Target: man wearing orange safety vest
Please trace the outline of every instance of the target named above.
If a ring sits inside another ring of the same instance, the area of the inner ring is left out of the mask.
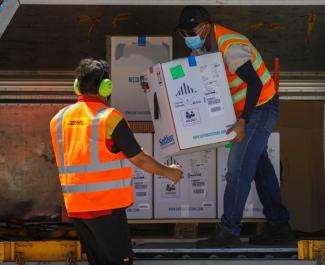
[[[108,76],[108,67],[107,62],[101,60],[83,59],[77,69],[77,77],[74,83],[74,90],[79,96],[77,102],[62,109],[52,118],[50,126],[53,146],[65,203],[68,215],[72,219],[83,247],[87,255],[89,265],[107,265],[132,264],[132,253],[131,244],[125,209],[134,203],[134,197],[132,183],[132,172],[131,163],[148,172],[165,176],[175,183],[181,178],[182,172],[178,165],[164,166],[142,151],[126,121],[121,113],[106,103],[112,92],[112,84]]]
[[[228,81],[237,118],[237,122],[229,129],[228,133],[233,131],[237,134],[234,140],[228,159],[228,171],[226,175],[227,183],[224,196],[224,213],[221,220],[222,226],[215,231],[207,240],[201,240],[197,242],[197,247],[201,248],[210,247],[225,247],[240,244],[241,221],[245,204],[251,187],[251,181],[255,181],[258,194],[264,208],[263,212],[268,222],[264,232],[251,238],[250,242],[254,244],[282,244],[294,239],[289,223],[289,214],[282,202],[279,186],[275,172],[267,153],[267,145],[268,139],[278,119],[278,106],[279,102],[274,82],[259,52],[247,38],[243,35],[220,25],[212,23],[211,17],[207,10],[199,6],[187,6],[181,12],[178,25],[176,29],[184,39],[187,46],[196,55],[208,52],[221,52],[224,60]]]

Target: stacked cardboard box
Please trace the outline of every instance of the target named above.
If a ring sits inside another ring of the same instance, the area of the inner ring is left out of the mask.
[[[142,90],[140,84],[140,75],[147,69],[155,64],[168,61],[172,59],[172,38],[162,36],[158,37],[146,36],[115,36],[107,39],[110,49],[108,49],[108,59],[111,65],[111,76],[113,84],[112,105],[123,112],[123,113],[129,121],[146,121],[151,120],[149,109],[145,94]]]
[[[172,37],[168,36],[115,36],[106,38],[108,43],[107,57],[111,67],[111,77],[113,84],[113,91],[111,102],[113,106],[123,113],[128,121],[150,121],[151,119],[148,103],[145,94],[140,85],[140,75],[148,68],[158,63],[168,61],[172,59]],[[152,174],[147,173],[140,169],[133,166],[133,174],[134,172],[133,184],[135,191],[135,202],[133,206],[127,209],[127,215],[129,219],[151,219],[153,214],[152,189]],[[153,155],[153,135],[146,133],[134,134],[139,143],[148,154]]]
[[[155,158],[162,163],[167,165],[174,164],[178,164],[181,166],[184,173],[183,177],[178,184],[174,184],[164,176],[154,176],[154,218],[161,218],[216,218],[216,150],[214,149],[206,150],[177,156],[173,156],[166,158],[162,158],[157,151],[159,147],[159,139],[155,136]]]
[[[217,150],[217,158],[218,186],[217,190],[218,194],[218,218],[221,218],[224,210],[224,202],[223,197],[226,185],[226,178],[225,178],[227,171],[227,161],[230,149],[223,147],[219,147]],[[251,189],[247,199],[243,214],[243,218],[264,218],[263,211],[263,207],[259,199],[254,182],[252,182]],[[280,133],[272,133],[269,139],[268,144],[268,152],[270,160],[274,167],[277,176],[279,181],[280,175]]]
[[[230,95],[228,83],[221,53],[212,53],[199,56],[178,59],[170,62],[156,65],[145,72],[145,76],[149,84],[150,89],[146,92],[152,118],[154,125],[158,144],[157,151],[161,157],[166,157],[172,155],[178,155],[211,148],[234,137],[234,133],[227,135],[226,132],[236,121],[232,100]]]
[[[142,170],[133,165],[133,184],[135,195],[135,204],[127,209],[127,217],[130,219],[152,219],[153,214],[152,191],[153,175]],[[153,135],[150,133],[136,133],[135,137],[139,144],[143,149],[143,151],[153,156]]]

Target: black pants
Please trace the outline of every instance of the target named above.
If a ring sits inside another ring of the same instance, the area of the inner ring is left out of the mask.
[[[86,253],[90,265],[128,265],[132,264],[132,249],[128,224],[125,209],[114,209],[112,214],[92,219],[86,219],[72,218],[75,227],[83,248]]]

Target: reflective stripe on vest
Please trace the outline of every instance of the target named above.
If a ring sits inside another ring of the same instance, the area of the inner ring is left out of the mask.
[[[89,184],[80,184],[66,185],[62,185],[62,189],[63,193],[69,193],[69,194],[73,193],[90,192],[94,192],[108,190],[112,190],[132,186],[132,178],[128,178],[130,179],[125,179],[112,181],[104,182]]]
[[[91,134],[90,147],[90,152],[91,164],[87,165],[74,165],[64,166],[64,159],[63,144],[62,140],[63,138],[62,131],[63,119],[65,111],[69,108],[66,108],[58,115],[56,133],[57,131],[58,145],[58,149],[60,160],[59,173],[62,174],[85,173],[98,172],[115,169],[131,167],[131,162],[127,159],[121,160],[116,160],[108,162],[101,163],[99,160],[98,144],[99,126],[101,116],[108,107],[104,106],[96,113],[92,122]]]
[[[245,88],[232,95],[232,100],[234,104],[242,100],[246,97],[247,88]],[[268,82],[271,77],[271,75],[267,69],[264,74],[260,78],[262,82],[263,86],[264,85]]]
[[[245,45],[250,51],[253,56],[251,62],[256,73],[259,77],[263,86],[257,102],[255,106],[259,106],[266,103],[273,97],[276,92],[273,80],[260,54],[247,37],[239,33],[235,32],[220,25],[216,24],[214,25],[215,33],[215,37],[218,50],[222,53],[224,59],[227,50],[232,45]],[[245,106],[245,101],[247,90],[247,84],[235,73],[231,73],[227,65],[225,65],[229,87],[236,114],[238,118],[243,111]]]
[[[245,36],[236,34],[228,34],[221,36],[218,40],[218,47],[221,47],[224,42],[232,39],[240,40],[249,41]]]
[[[64,158],[63,145],[62,141],[63,141],[62,133],[62,129],[63,119],[64,114],[68,108],[69,107],[65,107],[59,114],[57,119],[56,130],[57,135],[58,149],[60,161],[60,165],[65,165],[64,164]],[[59,173],[60,171],[61,166],[59,168]]]
[[[254,52],[256,58],[253,64],[252,65],[256,72],[261,66],[263,62],[262,58],[260,54],[252,45],[248,45]],[[240,85],[245,82],[240,78],[238,76],[237,78],[230,82],[229,83],[230,88],[241,86]],[[266,71],[261,78],[260,78],[263,84],[264,85],[268,80],[268,75],[271,79],[271,74],[265,75],[268,71],[266,68]]]

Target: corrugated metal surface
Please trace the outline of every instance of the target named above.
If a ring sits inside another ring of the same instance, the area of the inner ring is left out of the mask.
[[[33,78],[32,75],[28,78],[26,77],[23,79],[17,76],[17,73],[12,73],[11,76],[7,77],[0,78],[0,104],[9,103],[70,103],[76,101],[76,96],[73,91],[73,81],[72,77],[68,79],[63,76],[60,78],[51,78],[53,79],[39,77],[35,79],[35,72]]]
[[[311,74],[313,73],[280,73],[280,80],[279,93],[281,99],[294,100],[325,100],[325,73]]]
[[[182,6],[171,6],[147,5],[143,6],[133,5],[100,6],[88,5],[78,6],[40,5],[21,5],[5,32],[0,40],[0,70],[62,70],[67,71],[75,69],[81,59],[86,57],[105,58],[106,54],[105,35],[173,35],[173,53],[175,58],[189,56],[189,51],[186,47],[183,39],[174,32]],[[271,71],[275,56],[281,59],[281,71],[325,71],[325,37],[324,33],[325,21],[325,6],[266,6],[205,6],[211,14],[213,21],[246,35],[259,50]],[[313,10],[316,17],[316,21],[307,35],[308,21]],[[310,0],[305,2],[311,4]]]

